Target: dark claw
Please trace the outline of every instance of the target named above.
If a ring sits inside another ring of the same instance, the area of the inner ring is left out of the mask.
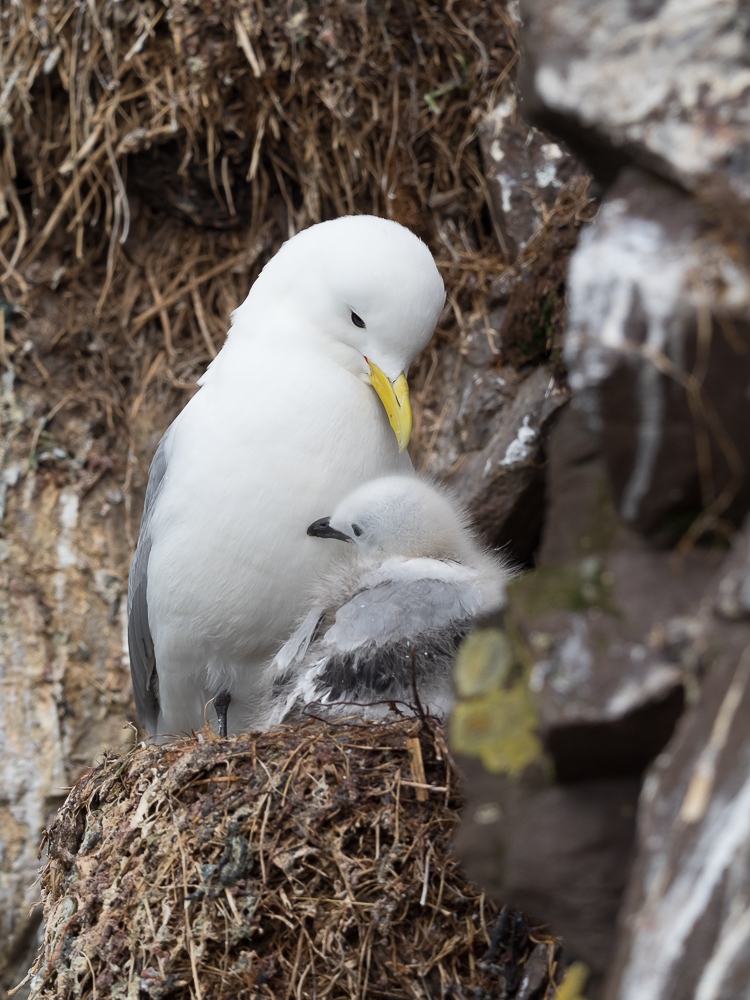
[[[227,714],[229,705],[231,701],[231,696],[229,692],[225,690],[217,695],[214,700],[214,704],[218,717],[219,731],[219,735],[222,739],[227,737]]]

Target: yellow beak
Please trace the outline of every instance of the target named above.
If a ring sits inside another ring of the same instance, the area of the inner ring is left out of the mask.
[[[393,383],[377,365],[367,359],[370,369],[369,378],[385,409],[391,426],[397,438],[400,454],[404,451],[409,443],[412,427],[412,414],[410,405],[408,384],[405,376],[402,372]]]

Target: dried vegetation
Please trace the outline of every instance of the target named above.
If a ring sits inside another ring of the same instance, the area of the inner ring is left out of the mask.
[[[4,138],[0,195],[0,281],[5,301],[2,358],[20,377],[49,392],[49,413],[77,406],[133,451],[133,429],[145,396],[189,389],[223,341],[230,311],[243,299],[256,272],[287,236],[314,221],[348,212],[372,212],[393,217],[419,231],[437,255],[460,313],[473,310],[503,264],[486,221],[484,184],[475,137],[478,123],[501,91],[517,59],[513,25],[503,6],[476,0],[453,6],[410,0],[395,3],[211,2],[132,0],[125,2],[27,2],[7,5],[0,17],[0,121]],[[455,332],[455,315],[445,318],[444,336]]]
[[[153,997],[239,998],[248,997],[389,998],[468,997],[499,998],[515,996],[531,950],[544,975],[533,996],[539,1000],[552,992],[556,955],[555,941],[501,916],[479,889],[467,881],[449,849],[460,806],[456,774],[440,730],[411,719],[378,724],[307,725],[220,741],[208,729],[195,738],[158,746],[142,744],[123,756],[114,752],[79,781],[48,831],[48,859],[42,878],[47,922],[44,947],[32,975],[32,998]]]
[[[438,426],[439,387],[428,378],[442,343],[462,351],[462,333],[486,310],[491,283],[509,267],[494,238],[476,137],[477,127],[511,80],[517,56],[514,22],[503,5],[474,0],[459,4],[404,0],[383,3],[289,0],[283,3],[114,0],[19,0],[0,12],[0,126],[3,132],[0,187],[0,360],[45,394],[44,427],[59,412],[77,411],[105,443],[127,497],[134,469],[154,445],[141,440],[152,420],[138,420],[145,399],[160,399],[159,412],[171,414],[223,342],[230,312],[242,300],[259,268],[290,234],[315,221],[352,211],[391,216],[413,228],[429,243],[446,278],[450,302],[431,352],[415,375],[418,402],[414,449],[425,451]],[[525,256],[539,255],[549,235],[586,204],[586,193],[561,191],[560,206]]]

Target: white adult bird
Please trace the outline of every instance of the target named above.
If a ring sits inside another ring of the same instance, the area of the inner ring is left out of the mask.
[[[272,701],[265,725],[298,721],[306,712],[330,718],[359,714],[372,719],[386,715],[391,701],[413,704],[415,683],[422,707],[444,718],[452,702],[451,666],[457,645],[477,617],[498,610],[504,602],[507,571],[501,560],[481,547],[467,525],[466,514],[449,495],[414,476],[388,476],[364,484],[343,500],[332,516],[319,519],[308,527],[308,535],[337,540],[338,558],[326,578],[317,585],[309,613],[275,658]]]
[[[355,486],[375,476],[412,470],[405,450],[412,426],[406,373],[414,357],[428,343],[444,305],[444,287],[429,250],[414,234],[394,222],[366,216],[341,218],[314,226],[290,239],[264,268],[243,304],[234,312],[227,342],[200,381],[201,387],[165,433],[151,465],[140,535],[129,578],[129,645],[134,694],[140,723],[151,735],[183,732],[203,725],[207,703],[215,698],[221,731],[251,727],[257,719],[269,662],[292,631],[307,589],[328,567],[334,553],[305,534],[305,527]]]

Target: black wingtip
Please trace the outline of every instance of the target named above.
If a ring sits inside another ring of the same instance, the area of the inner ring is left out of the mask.
[[[307,535],[315,537],[341,540],[349,543],[352,539],[347,535],[330,526],[330,517],[325,517],[317,520],[310,525],[307,529]]]

